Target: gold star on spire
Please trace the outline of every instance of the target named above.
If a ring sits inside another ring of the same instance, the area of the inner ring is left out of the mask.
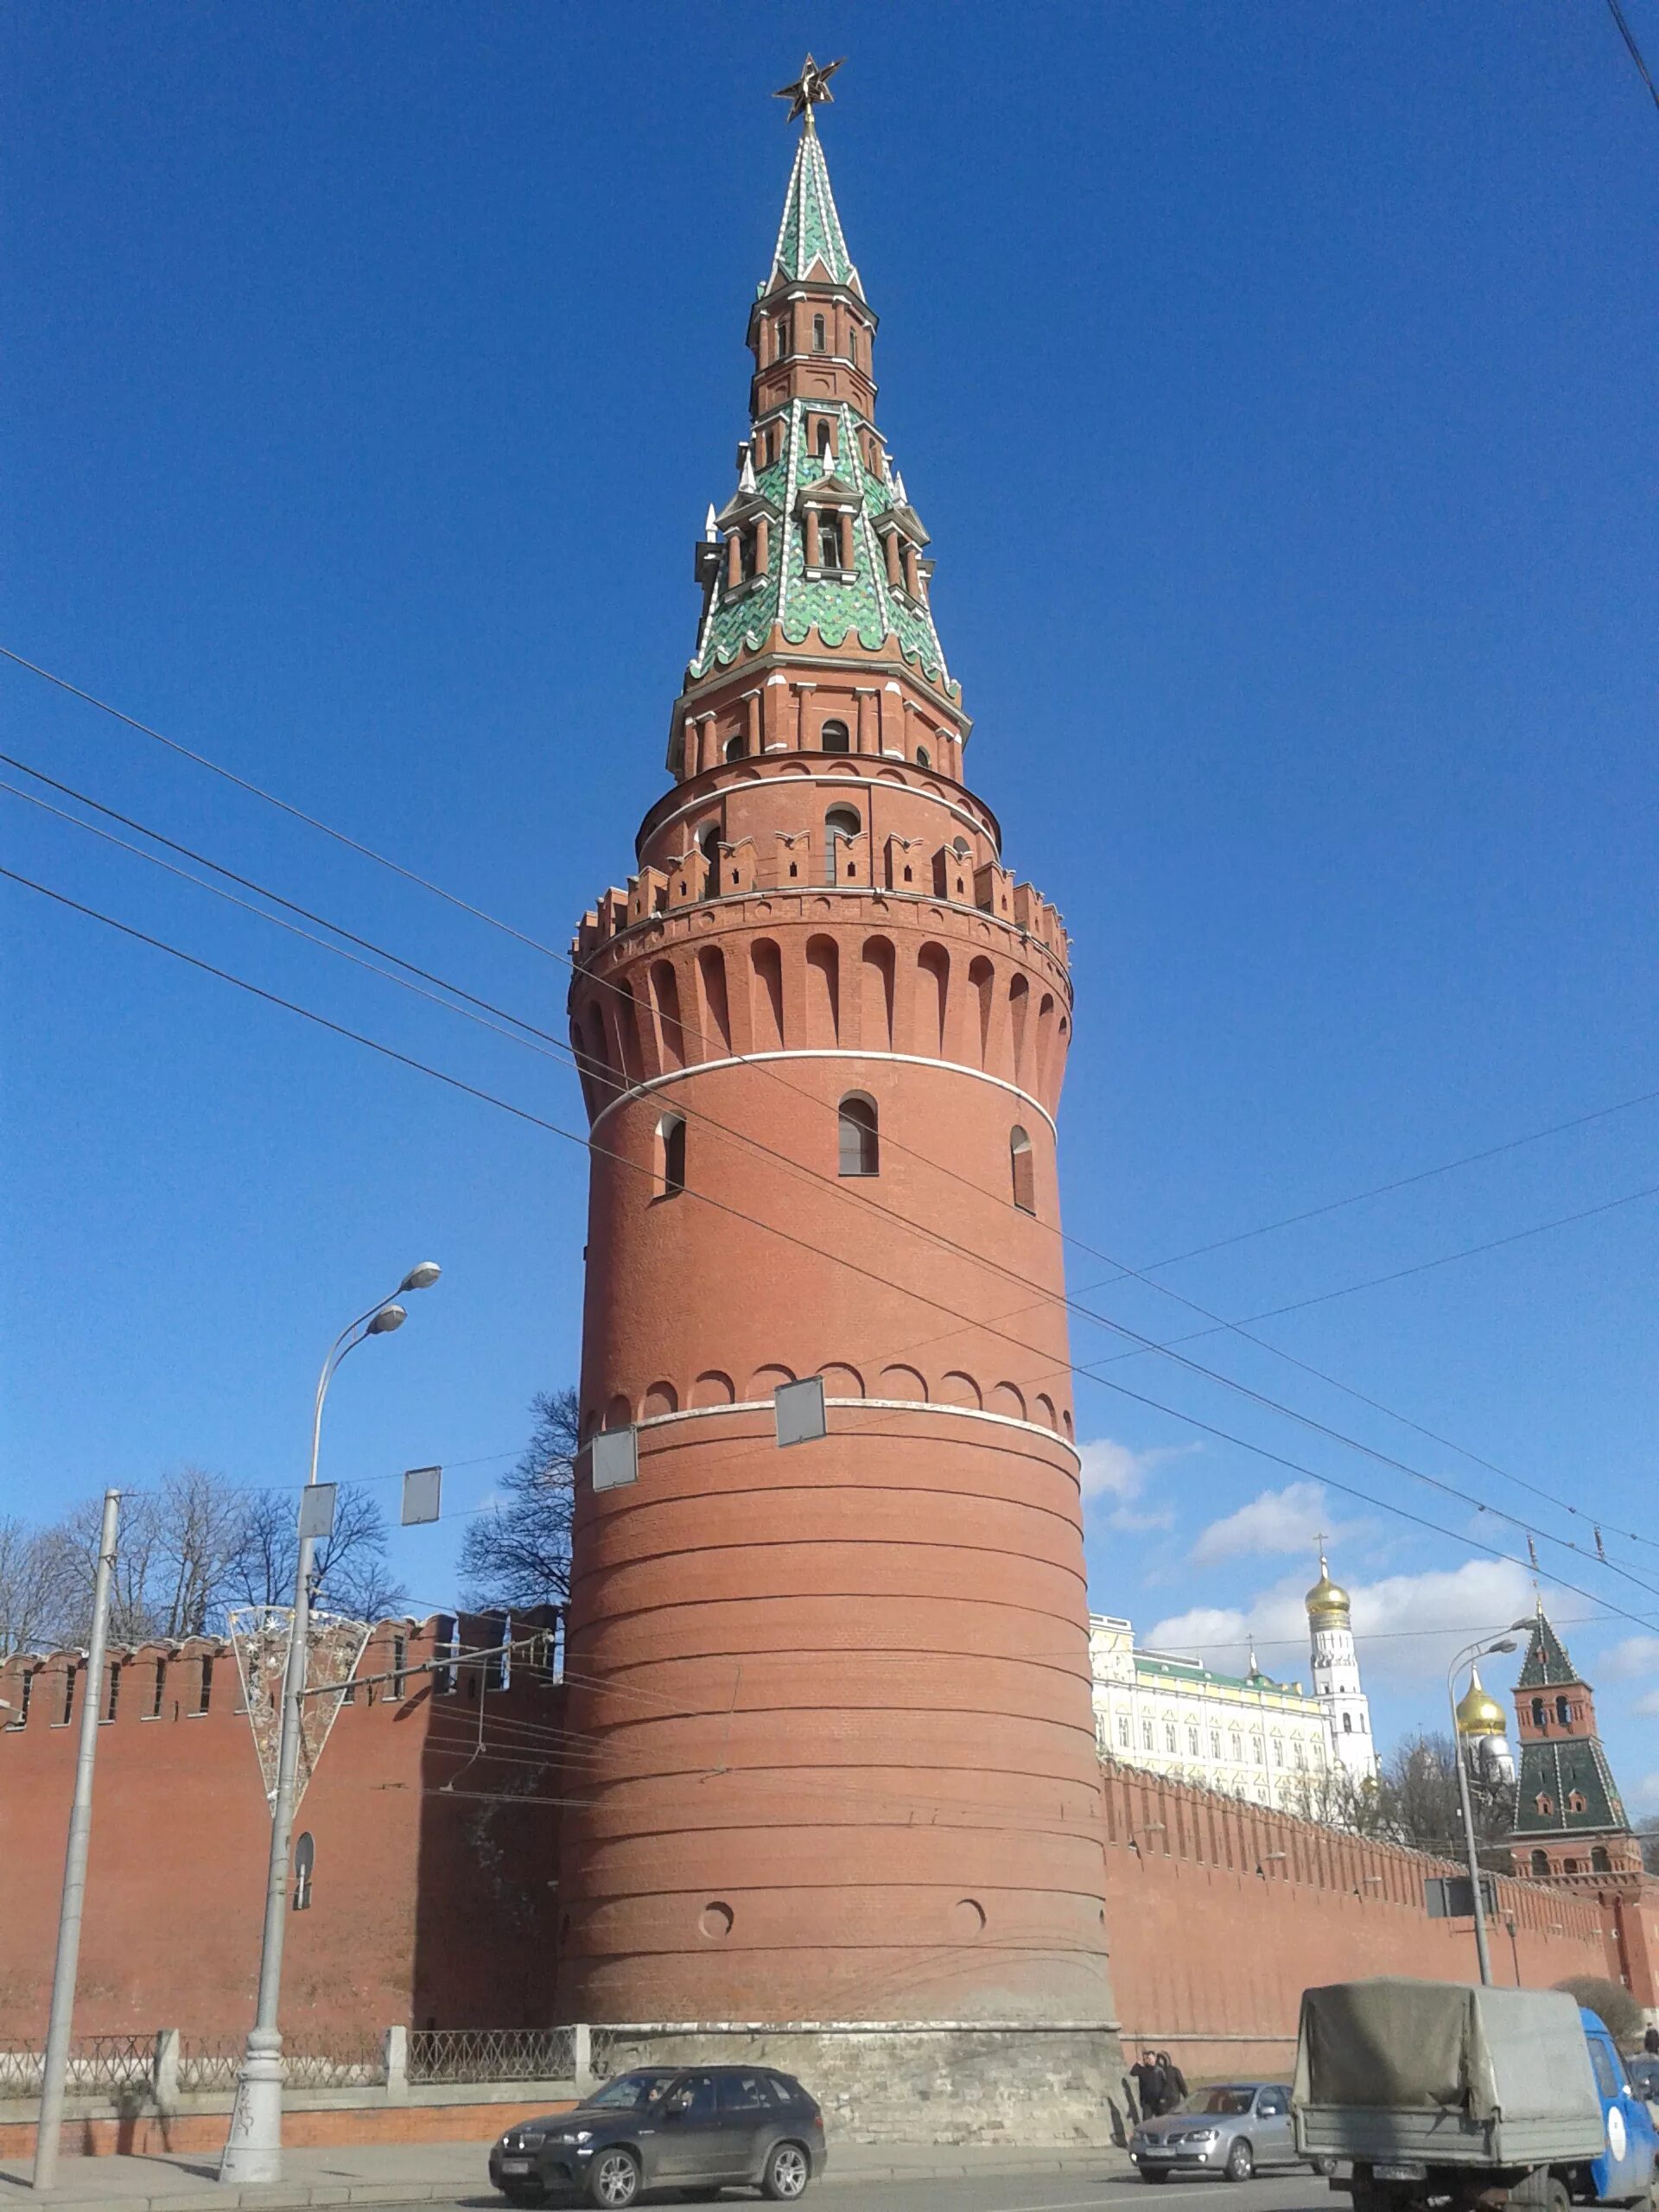
[[[772,96],[791,100],[789,121],[804,117],[808,130],[814,129],[812,109],[815,105],[833,103],[834,96],[829,87],[828,79],[843,65],[844,56],[820,67],[809,52],[798,80],[776,91]]]

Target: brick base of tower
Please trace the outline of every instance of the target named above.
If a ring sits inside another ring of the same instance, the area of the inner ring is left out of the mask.
[[[772,2065],[801,2080],[823,2106],[835,2136],[859,2142],[1105,2145],[1119,2137],[1123,2063],[1116,2021],[1044,2024],[982,2023],[635,2024],[602,2031],[607,2066],[748,2063]]]

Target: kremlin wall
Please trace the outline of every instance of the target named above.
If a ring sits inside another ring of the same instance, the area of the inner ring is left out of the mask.
[[[369,2050],[387,2026],[533,2027],[553,2022],[560,1899],[547,1876],[558,1857],[567,1692],[550,1667],[515,1663],[505,1688],[483,1656],[446,1669],[454,1622],[382,1623],[358,1667],[363,1677],[408,1664],[401,1691],[385,1682],[342,1707],[296,1821],[316,1853],[308,1904],[290,1919],[283,2025],[295,2050]],[[1471,1923],[1427,1917],[1422,1883],[1445,1863],[1108,1760],[1095,1802],[1122,2044],[1170,2048],[1191,2078],[1285,2070],[1303,1986],[1378,1973],[1473,1980]],[[251,2017],[257,1961],[266,1808],[230,1648],[196,1639],[122,1652],[117,1713],[103,1726],[76,2027],[79,2036],[181,2030],[187,2049],[238,2044]],[[6,1868],[7,1908],[0,1918],[0,2051],[41,2039],[47,2012],[76,1732],[60,1722],[67,1654],[0,1664],[0,1695],[18,1713],[25,1671],[33,1675],[26,1725],[0,1728],[0,1864]],[[1549,1884],[1502,1878],[1493,1945],[1496,1977],[1542,1987],[1573,1974],[1626,1980],[1643,2005],[1659,2005],[1659,1884],[1586,1875]],[[920,2010],[912,2065],[931,2065]],[[199,1706],[204,1660],[212,1660],[208,1708]],[[162,1710],[154,1710],[156,1665],[165,1666]],[[888,2018],[911,2018],[896,1988]],[[916,2124],[890,2113],[890,2133]]]

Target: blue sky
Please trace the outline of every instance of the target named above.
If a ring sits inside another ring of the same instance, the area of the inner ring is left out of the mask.
[[[814,50],[850,55],[824,135],[844,223],[882,326],[880,416],[935,541],[938,626],[977,722],[969,771],[1074,933],[1080,1017],[1061,1128],[1073,1289],[1659,1088],[1653,984],[1651,254],[1659,120],[1600,8],[1221,6],[1148,7],[33,7],[6,19],[7,643],[554,945],[626,861],[696,625],[689,549],[744,428],[746,302],[766,264],[791,149],[771,89]],[[574,1373],[584,1206],[581,1154],[4,885],[3,1510],[36,1513],[193,1459],[255,1484],[299,1479],[315,1360],[346,1315],[429,1252],[447,1270],[402,1334],[354,1360],[330,1408],[328,1470],[368,1480],[442,1459],[455,1515],[485,1503],[534,1392]],[[1551,1534],[1584,1529],[1495,1468],[1601,1516],[1617,1573],[1540,1548],[1586,1595],[1552,1594],[1633,1802],[1659,1810],[1659,1525],[1654,1512],[1653,1198],[1260,1325],[1258,1336],[1447,1440],[1433,1442],[1255,1345],[1212,1334],[1188,1356]],[[1335,1529],[1384,1734],[1435,1718],[1447,1647],[1509,1616],[1529,1586],[1456,1539],[1524,1546],[1514,1529],[1190,1370],[1145,1353],[1102,1370],[1168,1412],[1081,1379],[1094,1604],[1225,1658],[1253,1625],[1265,1663],[1294,1675],[1313,1529]],[[13,669],[0,673],[7,750],[559,1030],[565,972]],[[1157,1280],[1222,1317],[1256,1315],[1659,1185],[1659,1106],[1651,1103],[1162,1271]],[[4,862],[574,1128],[579,1103],[566,1072],[410,999],[0,794]],[[1150,1287],[1118,1281],[1086,1302],[1160,1339],[1203,1322]],[[460,1519],[399,1541],[416,1599],[444,1602]],[[1125,1342],[1080,1319],[1074,1350],[1093,1365]],[[1659,52],[1659,8],[1630,0],[1637,35]]]

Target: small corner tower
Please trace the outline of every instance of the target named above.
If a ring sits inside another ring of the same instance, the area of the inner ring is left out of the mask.
[[[577,1474],[567,1668],[575,1789],[562,1833],[556,2018],[607,2026],[616,2063],[766,2060],[845,2094],[844,2117],[880,2129],[883,2103],[926,2091],[968,2128],[1003,2126],[1039,2085],[1079,2141],[1097,2138],[1120,2064],[1107,1953],[1103,1852],[1053,1124],[1072,1018],[1067,938],[1053,906],[1007,868],[995,814],[964,778],[969,721],[934,629],[927,536],[875,422],[874,317],[846,245],[812,111],[829,75],[810,60],[790,95],[802,123],[775,246],[747,317],[750,404],[730,498],[712,508],[691,564],[702,596],[696,646],[670,717],[666,787],[646,809],[626,886],[605,892],[578,927],[569,1012],[592,1132],[582,1389],[582,1433],[632,1432],[619,1487]],[[828,1433],[780,1451],[773,1393],[819,1377]]]
[[[1328,1718],[1335,1758],[1353,1782],[1360,1784],[1375,1779],[1379,1765],[1367,1700],[1363,1689],[1348,1592],[1331,1578],[1325,1553],[1320,1548],[1319,1581],[1306,1592],[1306,1605],[1310,1624],[1312,1673],[1314,1692]]]
[[[1515,1821],[1510,1840],[1516,1872],[1540,1879],[1642,1873],[1641,1846],[1626,1816],[1598,1731],[1592,1687],[1580,1677],[1540,1603],[1515,1691],[1518,1747]]]

